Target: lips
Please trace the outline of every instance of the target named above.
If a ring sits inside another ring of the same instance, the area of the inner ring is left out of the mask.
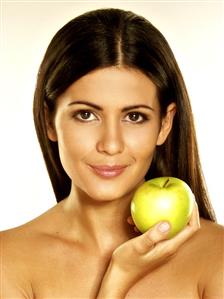
[[[90,167],[94,172],[96,174],[102,177],[107,178],[112,178],[118,176],[123,173],[127,166],[128,165],[115,165],[111,166],[107,165],[89,165]]]

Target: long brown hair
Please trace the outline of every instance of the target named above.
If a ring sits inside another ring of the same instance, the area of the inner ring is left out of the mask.
[[[132,13],[134,12],[111,8],[109,9],[100,9],[84,13],[70,21],[56,33],[49,45],[40,67],[35,91],[33,111],[36,131],[56,197],[58,202],[70,194],[71,182],[60,161],[57,142],[53,142],[48,139],[45,118],[44,108],[46,104],[50,112],[54,111],[56,100],[72,83],[89,72],[94,70],[111,66],[120,66],[137,69],[149,77],[157,87],[162,116],[166,113],[166,108],[172,102],[176,102],[177,112],[175,116],[172,130],[164,144],[157,147],[153,161],[145,177],[146,180],[157,176],[175,176],[187,182],[195,195],[199,208],[200,216],[215,221],[215,215],[208,198],[200,162],[192,112],[188,95],[183,78],[171,49],[163,35],[147,20],[143,17]]]

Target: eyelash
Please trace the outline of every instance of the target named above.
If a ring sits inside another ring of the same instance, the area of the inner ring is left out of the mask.
[[[73,118],[78,121],[81,122],[85,123],[93,121],[93,120],[86,119],[86,120],[79,117],[81,114],[88,113],[91,115],[94,115],[96,119],[97,118],[93,112],[89,110],[86,110],[82,109],[77,111],[73,114]],[[129,112],[126,116],[134,115],[135,114],[141,117],[143,119],[140,121],[135,121],[127,120],[124,122],[130,122],[134,124],[141,124],[149,120],[149,117],[145,114],[141,112],[133,111],[131,112]]]

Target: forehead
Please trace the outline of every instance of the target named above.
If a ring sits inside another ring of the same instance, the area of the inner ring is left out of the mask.
[[[155,84],[144,74],[138,70],[125,68],[111,67],[95,70],[82,77],[69,86],[67,90],[59,97],[59,100],[67,103],[74,100],[86,100],[97,104],[103,107],[114,106],[118,108],[126,105],[147,104],[155,107],[158,103],[157,96],[157,90]]]

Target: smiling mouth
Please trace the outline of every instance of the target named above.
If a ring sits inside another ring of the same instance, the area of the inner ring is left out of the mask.
[[[89,165],[92,171],[99,176],[105,178],[112,178],[116,177],[120,175],[124,172],[127,167],[127,165],[116,165],[112,166],[104,165],[97,166],[99,165]]]

